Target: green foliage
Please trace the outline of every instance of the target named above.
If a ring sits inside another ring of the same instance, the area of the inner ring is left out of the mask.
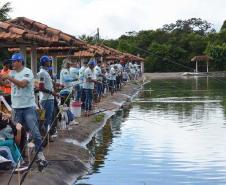
[[[226,19],[223,23],[222,28],[221,26],[221,31],[225,29],[226,29]]]
[[[13,9],[11,7],[11,3],[9,2],[7,2],[1,6],[0,7],[0,21],[4,21],[9,19],[9,12]]]
[[[208,21],[203,20],[199,18],[191,18],[187,20],[177,20],[176,23],[173,23],[164,25],[162,30],[169,32],[176,32],[181,33],[179,32],[186,33],[191,33],[195,32],[203,35],[209,32],[215,32],[214,28],[213,30],[212,28],[212,24],[207,22]]]
[[[163,28],[155,30],[143,30],[139,32],[130,32],[122,36],[115,40],[105,40],[104,43],[109,46],[119,50],[123,52],[128,52],[138,56],[138,53],[141,57],[145,58],[145,72],[166,72],[193,71],[195,67],[194,63],[189,62],[195,55],[211,54],[207,51],[207,47],[209,43],[216,45],[221,45],[226,42],[226,29],[221,30],[221,32],[217,33],[215,31],[212,27],[212,24],[206,21],[199,18],[192,18],[187,20],[179,20],[174,23],[162,26]],[[218,62],[210,62],[210,70],[215,70],[222,69],[222,64],[223,60],[218,59],[217,58]]]
[[[2,61],[5,59],[9,59],[10,57],[10,55],[7,48],[1,48],[0,51],[0,68],[2,68]]]
[[[9,19],[9,13],[12,9],[11,8],[11,3],[9,2],[7,2],[4,4],[2,6],[0,1],[0,21],[5,21]],[[2,62],[4,59],[8,59],[10,56],[8,51],[7,48],[3,48],[5,49],[0,49],[0,69],[2,66]]]
[[[103,113],[99,113],[101,114],[95,115],[94,120],[95,123],[98,123],[103,121],[105,116],[105,114]]]
[[[212,65],[212,67],[213,67],[217,70],[222,71],[226,69],[226,43],[220,44],[213,44],[209,43],[207,47],[205,52],[214,59],[214,61]]]

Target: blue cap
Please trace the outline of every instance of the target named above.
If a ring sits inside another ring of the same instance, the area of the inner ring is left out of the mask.
[[[24,61],[24,58],[22,54],[20,53],[14,53],[11,58],[10,61],[22,61],[20,62]]]
[[[94,65],[95,66],[96,65],[96,61],[93,59],[91,59],[88,63],[88,65]]]
[[[43,55],[40,59],[40,65],[44,65],[46,62],[50,62],[50,60],[49,56],[45,55]]]

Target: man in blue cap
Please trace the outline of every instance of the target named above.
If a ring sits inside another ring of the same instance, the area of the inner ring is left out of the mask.
[[[14,116],[14,122],[17,123],[21,123],[26,129],[30,131],[34,140],[36,152],[38,152],[37,157],[39,164],[45,166],[47,165],[47,162],[42,151],[43,151],[43,149],[41,145],[42,143],[42,139],[39,130],[38,120],[37,118],[35,98],[34,91],[34,84],[33,80],[34,78],[32,71],[24,66],[24,58],[22,54],[20,53],[14,53],[11,58],[13,70],[11,71],[9,75],[0,75],[0,79],[6,79],[10,81],[12,85],[12,90],[11,97],[12,105]]]
[[[85,69],[84,74],[84,81],[83,86],[85,97],[85,106],[86,116],[89,116],[92,109],[93,92],[94,88],[94,84],[99,82],[95,80],[97,79],[96,78],[94,68],[96,64],[96,63],[94,59],[91,59],[88,64],[88,67]]]
[[[54,105],[54,95],[56,95],[53,88],[53,82],[51,77],[49,73],[48,74],[48,70],[51,65],[51,61],[49,56],[45,55],[40,58],[40,70],[38,74],[38,77],[40,81],[40,83],[43,83],[43,87],[40,89],[39,90],[39,98],[41,106],[45,111],[45,121],[44,123],[46,133],[50,128],[52,124],[53,119]]]

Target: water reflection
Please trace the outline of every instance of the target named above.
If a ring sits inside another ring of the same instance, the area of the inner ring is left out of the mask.
[[[93,143],[89,147],[95,158],[100,159],[94,163],[93,170],[94,173],[89,175],[84,179],[79,180],[76,184],[103,185],[137,185],[141,184],[152,185],[178,185],[182,184],[197,185],[226,185],[226,139],[225,135],[226,131],[226,84],[221,82],[226,79],[198,78],[198,79],[153,81],[150,85],[146,85],[142,95],[136,99],[133,107],[128,113],[119,112],[94,139]]]
[[[111,149],[109,148],[112,143],[113,139],[113,138],[118,137],[121,133],[121,124],[123,120],[127,118],[129,111],[118,111],[106,124],[101,131],[100,131],[93,137],[91,141],[87,146],[87,147],[93,156],[94,162],[91,174],[95,173],[99,173],[99,169],[105,165],[105,160],[108,154]]]

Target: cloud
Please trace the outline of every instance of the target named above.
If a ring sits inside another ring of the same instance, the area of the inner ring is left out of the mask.
[[[164,0],[88,0],[41,0],[37,1],[23,0],[11,0],[13,8],[12,17],[13,18],[20,16],[24,16],[36,20],[74,35],[90,34],[94,33],[99,26],[101,35],[104,38],[115,38],[129,31],[136,31],[148,29],[154,29],[162,27],[162,25],[172,23],[179,19],[187,19],[193,17],[199,17],[213,23],[218,28],[221,26],[225,18],[225,12],[224,7],[226,7],[226,0],[170,0],[172,1]]]

